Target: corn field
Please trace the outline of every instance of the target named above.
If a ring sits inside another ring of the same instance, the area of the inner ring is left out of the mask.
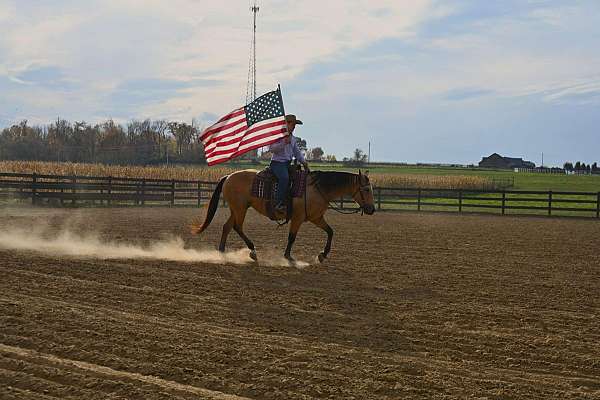
[[[157,166],[153,167],[133,166],[124,166],[97,164],[77,163],[39,162],[32,161],[0,161],[0,172],[29,173],[69,176],[73,175],[84,176],[109,176],[123,178],[132,178],[216,181],[221,177],[237,170],[230,167],[218,167],[196,166],[192,167],[176,166]],[[371,173],[369,176],[373,185],[384,187],[419,188],[448,189],[494,189],[494,183],[492,179],[476,176],[448,175],[449,176],[415,174]]]

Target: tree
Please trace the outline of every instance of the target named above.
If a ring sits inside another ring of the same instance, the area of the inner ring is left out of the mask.
[[[330,154],[325,156],[325,160],[329,162],[336,162],[337,160],[335,155]]]
[[[354,155],[352,160],[358,163],[363,163],[367,161],[367,156],[362,149],[356,148],[354,151]]]
[[[576,171],[577,171],[581,170],[581,162],[579,161],[577,161],[574,168],[575,170]]]
[[[344,157],[344,158],[342,162],[350,166],[360,166],[364,164],[367,160],[367,156],[362,149],[356,148],[354,151],[352,158]]]
[[[297,136],[295,136],[298,147],[301,151],[306,152],[307,148],[307,141]]]
[[[597,162],[594,162],[591,167],[592,171],[593,172],[599,171],[598,170]]]
[[[307,158],[310,160],[317,161],[321,161],[323,157],[324,153],[323,149],[320,147],[315,147],[308,151]]]
[[[565,162],[563,166],[564,170],[568,171],[572,171],[573,169],[573,164],[571,162],[567,161],[568,162]]]
[[[164,120],[157,120],[152,123],[152,130],[156,136],[156,140],[158,145],[158,157],[161,158],[166,154],[166,147],[164,144],[166,140],[167,134],[166,134],[168,127],[168,122]],[[164,146],[164,151],[162,150]]]
[[[169,122],[168,126],[171,133],[175,138],[177,145],[177,154],[182,155],[185,149],[187,149],[192,139],[192,127],[184,122],[181,123],[177,122]]]

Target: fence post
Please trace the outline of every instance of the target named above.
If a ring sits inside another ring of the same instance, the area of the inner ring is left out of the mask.
[[[599,218],[600,218],[600,192],[598,192],[597,197],[597,202],[596,217]]]
[[[548,194],[548,216],[551,216],[552,208],[552,191],[549,191]]]
[[[171,206],[174,206],[175,202],[175,181],[176,180],[172,179],[171,184]]]
[[[142,182],[141,197],[141,203],[143,207],[145,204],[145,193],[146,179],[144,178]]]
[[[344,199],[343,194],[340,199],[340,207],[343,211],[344,207]]]
[[[77,192],[76,188],[75,188],[77,180],[76,181],[76,177],[73,176],[71,179],[73,187],[72,188],[72,194],[74,195],[72,201],[72,205],[75,205],[76,203],[76,197],[75,195]]]
[[[418,211],[422,210],[421,209],[421,189],[419,189],[418,192],[417,203]]]
[[[37,175],[35,172],[32,176],[32,205],[35,205],[36,203],[37,189]]]
[[[197,202],[197,206],[200,207],[201,207],[202,192],[201,191],[201,185],[200,181],[198,181],[197,186],[197,195],[198,197]]]
[[[458,197],[459,195],[459,212],[462,212],[462,190],[459,190]]]
[[[505,215],[505,211],[506,197],[506,193],[504,190],[502,193],[502,205],[501,207],[502,211],[502,215]]]
[[[109,176],[108,179],[108,206],[111,206],[112,204],[112,176]]]
[[[378,192],[378,201],[377,199],[378,205],[378,210],[381,210],[381,187],[379,187],[377,188]]]

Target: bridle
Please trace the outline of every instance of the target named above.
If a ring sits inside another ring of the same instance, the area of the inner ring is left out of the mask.
[[[354,197],[359,192],[362,205],[359,202],[359,207],[354,209],[346,210],[342,206],[338,206],[329,201],[329,205],[331,209],[341,214],[354,214],[360,212],[363,216],[365,211],[364,206],[365,200],[363,192],[371,189],[371,184],[367,183],[361,186],[360,179],[359,175],[358,188],[353,192],[352,197]],[[321,191],[316,184],[315,186],[322,197],[325,198],[325,197]]]
[[[360,176],[359,178],[359,182],[358,189],[353,193],[352,197],[354,197],[358,191],[359,195],[360,193],[361,203],[363,204],[359,204],[359,208],[361,211],[361,215],[364,215],[364,208],[365,200],[363,192],[365,191],[372,190],[370,182],[363,185],[360,184]]]

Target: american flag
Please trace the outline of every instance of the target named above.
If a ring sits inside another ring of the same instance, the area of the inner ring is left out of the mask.
[[[217,122],[202,132],[200,139],[203,143],[207,162],[209,166],[224,162],[241,155],[251,150],[268,145],[277,141],[286,135],[287,129],[281,91],[277,89],[263,95],[244,107],[235,110],[226,115]]]

